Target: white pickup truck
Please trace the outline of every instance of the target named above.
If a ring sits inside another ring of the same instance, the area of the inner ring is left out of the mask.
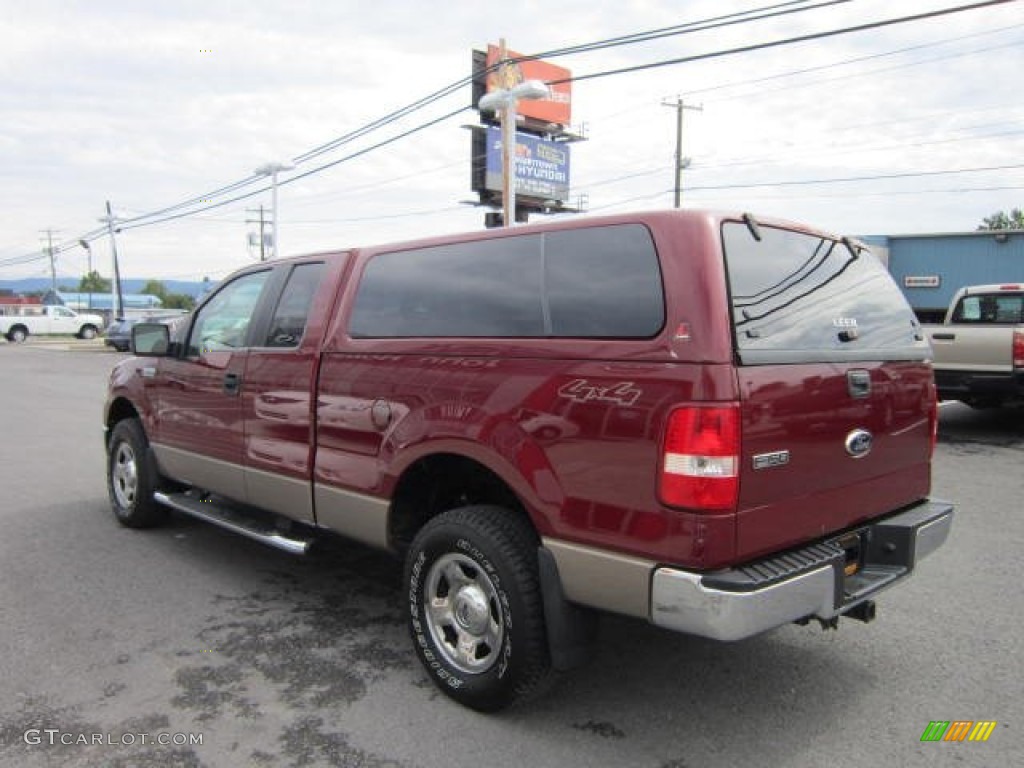
[[[968,286],[959,290],[951,302],[942,325],[924,325],[933,349],[936,383],[940,400],[959,400],[977,408],[995,407],[1024,401],[1024,284],[1003,284]]]
[[[47,306],[18,307],[19,314],[0,314],[0,333],[10,341],[18,343],[23,342],[31,335],[74,335],[82,339],[91,339],[97,336],[103,325],[103,317],[93,314],[79,314],[64,306],[46,305]]]

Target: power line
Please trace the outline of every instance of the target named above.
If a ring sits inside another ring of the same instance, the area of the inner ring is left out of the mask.
[[[811,67],[807,67],[767,76],[739,81],[735,81],[686,91],[687,96],[691,96],[748,85],[752,85],[795,76],[832,69],[851,64],[874,60],[985,36],[1022,27],[1023,23],[985,31],[863,56]],[[898,66],[903,67],[914,66],[1019,45],[1019,41],[969,51],[952,53],[945,56],[906,63]],[[878,70],[869,70],[865,72],[856,73],[843,77],[858,77],[882,71],[889,71],[889,67]],[[714,100],[715,103],[742,97],[744,96],[732,96]],[[813,85],[832,81],[827,79],[799,85]],[[754,93],[759,95],[764,91],[758,91]]]
[[[733,189],[750,189],[755,188],[797,186],[867,181],[913,178],[981,172],[1009,170],[1015,170],[1024,168],[1024,164],[1012,164],[1006,165],[931,171],[920,171],[890,174],[884,174],[831,178],[825,179],[793,180],[717,185],[696,186],[688,188],[693,191],[703,191]]]
[[[836,0],[809,5],[805,1],[781,3],[747,11],[601,41],[555,50],[517,59],[524,60],[570,55],[648,41],[668,36],[703,31],[720,26],[752,22],[781,15],[804,12],[850,1]],[[982,2],[762,43],[583,75],[551,82],[580,81],[771,48],[932,18],[1006,3],[1013,0],[988,0]],[[266,187],[194,209],[197,203],[222,194],[229,194],[244,188],[259,180],[260,176],[250,176],[206,194],[160,209],[123,220],[120,227],[130,229],[175,220],[244,200],[267,191]],[[343,136],[295,157],[295,162],[305,162],[394,122],[447,96],[472,79],[464,78]],[[284,180],[281,184],[291,183],[366,154],[440,122],[470,108],[466,106],[364,149]],[[0,267],[41,259],[40,253],[0,260]],[[89,241],[99,236],[100,232],[92,231],[80,238]]]
[[[853,33],[862,32],[894,25],[940,17],[948,15],[1016,1],[1017,0],[987,0],[977,3],[864,24],[787,38],[778,40],[654,62],[548,81],[548,86],[569,82],[575,82],[642,71],[657,68],[774,48]]]
[[[830,0],[807,6],[807,0],[797,0],[687,23],[622,37],[555,50],[512,60],[522,61],[538,58],[551,58],[621,45],[633,44],[671,35],[678,35],[742,23],[748,23],[787,14],[802,12],[845,3],[852,0]],[[456,92],[458,88],[472,82],[472,76],[460,79],[432,93],[344,135],[292,158],[293,164],[301,164],[377,130]],[[261,179],[257,174],[215,190],[149,213],[125,219],[121,225],[141,225],[173,220],[182,216],[167,216],[154,222],[148,221],[195,205],[211,198],[239,190]],[[224,203],[247,199],[268,190],[268,186],[244,195],[234,197]],[[326,169],[338,163],[332,163],[320,167],[312,172]],[[210,209],[202,206],[197,212]],[[301,177],[291,176],[288,181]]]

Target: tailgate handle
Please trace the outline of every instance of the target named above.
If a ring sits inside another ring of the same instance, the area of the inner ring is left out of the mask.
[[[866,370],[859,370],[854,370],[848,371],[847,376],[848,391],[851,397],[857,399],[867,398],[870,394],[871,388],[870,373]]]
[[[932,338],[936,340],[948,340],[950,341],[955,340],[956,336],[954,333],[933,333]]]

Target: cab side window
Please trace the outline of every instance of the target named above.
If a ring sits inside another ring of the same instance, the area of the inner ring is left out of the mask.
[[[236,349],[248,346],[248,331],[253,315],[270,272],[270,270],[243,275],[223,288],[198,311],[189,339],[187,355],[192,358],[211,351]]]
[[[323,276],[324,263],[308,263],[295,266],[289,277],[273,315],[269,331],[264,346],[275,348],[289,348],[298,346],[302,338],[312,303]]]

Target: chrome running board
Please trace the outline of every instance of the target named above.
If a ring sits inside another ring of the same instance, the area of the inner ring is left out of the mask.
[[[313,543],[314,539],[286,535],[272,525],[259,519],[249,517],[231,508],[224,507],[212,502],[200,500],[185,493],[171,493],[155,492],[154,499],[159,503],[178,511],[291,554],[300,555],[306,554]]]

